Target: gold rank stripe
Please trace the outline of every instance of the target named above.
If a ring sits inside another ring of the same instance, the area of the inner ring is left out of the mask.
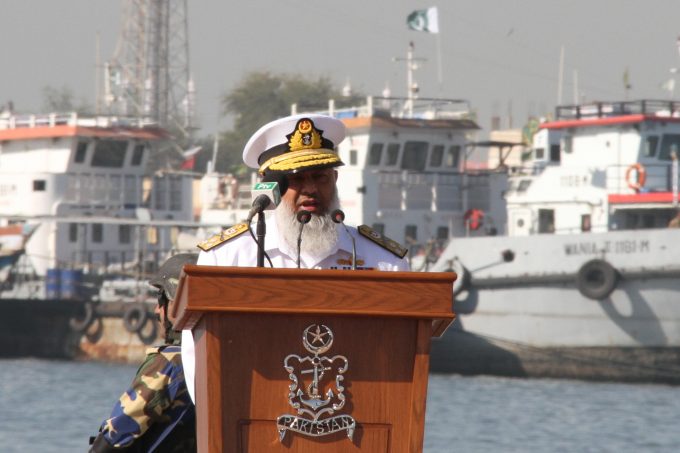
[[[408,251],[407,249],[398,243],[382,235],[365,224],[358,227],[359,233],[392,253],[400,258],[404,257]]]
[[[220,233],[213,236],[204,241],[197,244],[197,247],[204,251],[208,251],[217,246],[243,233],[248,230],[248,223],[241,223],[224,230]]]
[[[339,162],[340,160],[336,153],[320,153],[316,150],[312,152],[300,152],[296,156],[291,156],[292,153],[286,153],[269,160],[262,165],[259,170],[260,174],[263,174],[268,169],[275,171],[279,171],[292,170],[306,167]]]

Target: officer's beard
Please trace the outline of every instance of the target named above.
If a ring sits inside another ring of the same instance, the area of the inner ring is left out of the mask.
[[[302,238],[300,247],[301,253],[316,259],[323,259],[335,249],[339,238],[337,227],[329,214],[340,206],[336,189],[334,193],[326,214],[320,215],[312,214],[311,220],[303,228]],[[297,251],[297,242],[301,224],[297,219],[295,207],[290,205],[286,200],[282,200],[280,205],[275,211],[275,217],[281,238],[290,250]]]

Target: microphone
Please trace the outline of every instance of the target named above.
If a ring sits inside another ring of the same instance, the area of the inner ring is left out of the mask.
[[[352,242],[352,270],[356,270],[356,244],[354,236],[350,233],[348,228],[344,223],[345,215],[343,211],[339,209],[335,209],[331,214],[332,221],[338,224],[342,224],[342,225],[349,236]]]
[[[297,220],[300,224],[299,232],[297,240],[297,268],[300,268],[301,242],[301,238],[304,225],[308,223],[311,219],[312,215],[309,211],[301,210],[296,215]]]
[[[255,184],[251,190],[252,206],[248,214],[247,220],[249,223],[256,214],[261,213],[265,210],[275,209],[279,204],[281,200],[281,191],[279,187],[279,183],[275,181],[270,181],[266,182],[259,182]]]

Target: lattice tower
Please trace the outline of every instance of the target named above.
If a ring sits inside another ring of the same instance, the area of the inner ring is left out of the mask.
[[[121,29],[114,55],[105,65],[104,104],[110,113],[147,119],[171,130],[179,131],[186,139],[194,128],[194,89],[190,74],[189,61],[187,0],[123,0],[123,9]]]

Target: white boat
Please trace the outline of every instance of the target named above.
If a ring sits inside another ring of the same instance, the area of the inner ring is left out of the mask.
[[[8,335],[12,342],[28,345],[16,353],[39,355],[67,356],[77,351],[77,342],[86,330],[85,353],[96,355],[98,347],[108,358],[126,360],[134,345],[139,352],[130,361],[143,357],[144,344],[138,337],[152,342],[157,336],[150,321],[145,332],[123,332],[129,336],[110,343],[123,346],[111,348],[99,341],[109,322],[122,320],[101,319],[92,325],[93,312],[100,307],[98,302],[137,302],[137,322],[148,313],[143,304],[156,301],[148,297],[147,287],[136,284],[132,293],[115,293],[104,280],[134,279],[138,281],[156,269],[174,246],[179,226],[193,223],[192,200],[192,176],[173,173],[146,175],[146,163],[153,148],[169,143],[167,131],[141,121],[115,117],[84,117],[76,114],[20,115],[5,112],[0,118],[0,227],[7,233],[1,242],[7,265],[2,268],[0,292],[6,323],[0,329],[0,335]],[[45,311],[45,301],[52,303],[51,308],[64,307],[63,315],[52,320],[60,329],[27,328],[31,321],[17,321],[22,316],[33,317],[34,326],[50,326],[39,317],[55,316],[55,310]],[[73,316],[75,304],[81,307],[88,304],[84,319]]]
[[[508,189],[495,195],[507,201],[507,236],[453,237],[432,271],[456,270],[460,276],[454,287],[457,322],[440,341],[433,342],[432,367],[433,371],[520,376],[566,377],[680,383],[680,228],[667,228],[678,209],[678,150],[680,146],[680,102],[646,100],[558,107],[554,119],[542,122],[532,140],[531,159],[519,168],[510,168]]]
[[[331,102],[328,110],[321,112],[341,119],[346,126],[347,137],[338,147],[338,153],[345,165],[338,168],[339,174],[337,186],[340,203],[349,223],[369,225],[375,230],[409,247],[412,269],[424,270],[433,263],[440,250],[449,238],[466,234],[465,214],[473,206],[487,212],[487,226],[504,223],[504,202],[490,198],[492,192],[505,186],[507,179],[505,171],[467,170],[468,145],[479,128],[471,118],[468,102],[457,100],[368,97],[364,105],[336,110]],[[405,106],[414,101],[413,112]],[[484,234],[483,229],[471,234]]]

